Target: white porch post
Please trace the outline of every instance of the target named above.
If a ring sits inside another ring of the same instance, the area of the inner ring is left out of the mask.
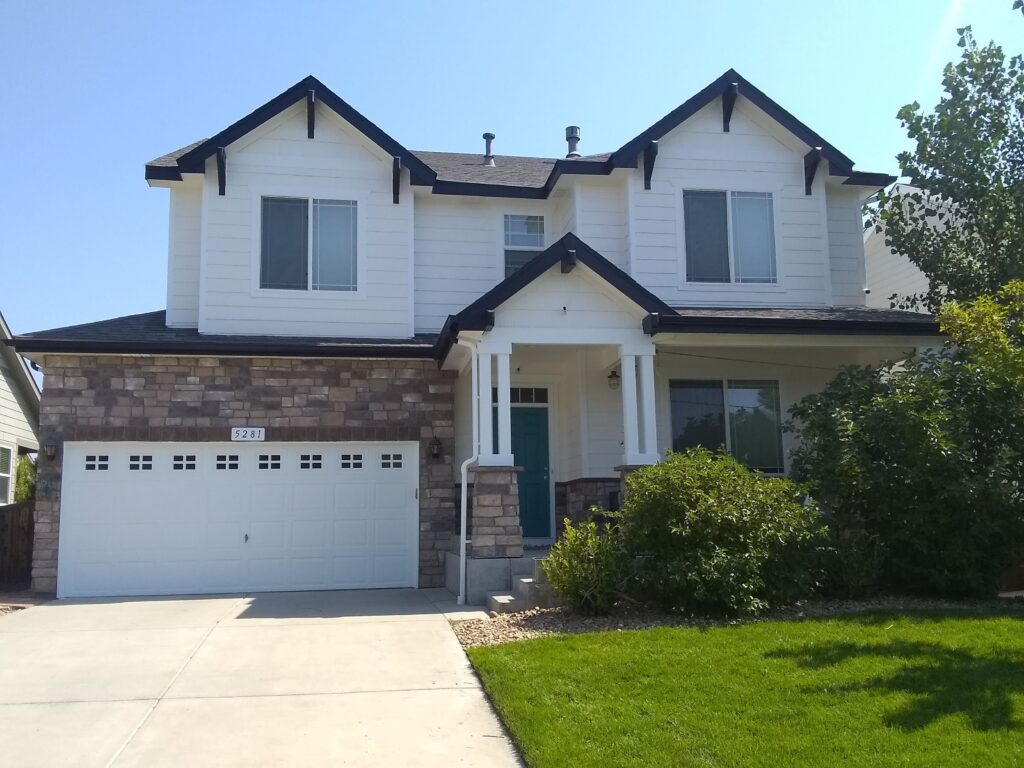
[[[494,453],[493,432],[492,395],[492,365],[490,353],[478,353],[478,422],[480,446],[479,455],[479,465],[493,465]]]
[[[639,355],[639,370],[640,400],[643,444],[640,449],[645,458],[644,463],[656,463],[658,459],[658,449],[656,429],[655,389],[654,376],[654,354]]]
[[[510,353],[499,353],[496,355],[497,361],[498,452],[501,457],[508,457],[507,465],[515,463],[512,457],[511,426],[510,381]]]
[[[623,463],[628,466],[640,463],[638,459],[639,449],[635,356],[631,354],[622,354],[621,359],[621,387],[623,407],[624,445],[624,458]]]

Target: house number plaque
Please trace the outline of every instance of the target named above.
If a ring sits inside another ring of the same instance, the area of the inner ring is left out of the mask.
[[[236,442],[260,442],[265,441],[266,427],[233,427],[231,430],[231,441]]]

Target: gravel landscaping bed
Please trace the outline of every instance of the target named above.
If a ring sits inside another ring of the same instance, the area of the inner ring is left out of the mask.
[[[979,601],[957,601],[894,597],[885,597],[866,600],[813,600],[765,613],[755,618],[727,619],[714,619],[665,614],[651,611],[626,611],[607,616],[591,617],[574,614],[562,608],[538,609],[515,613],[494,615],[490,618],[452,622],[453,629],[464,647],[488,646],[562,633],[581,633],[646,629],[665,626],[723,626],[771,620],[794,620],[826,617],[873,611],[891,611],[992,610],[1016,613],[1024,620],[1024,599],[1020,598]]]

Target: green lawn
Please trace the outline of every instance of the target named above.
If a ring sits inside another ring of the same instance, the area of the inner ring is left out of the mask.
[[[823,620],[769,622],[707,629],[673,628],[553,637],[469,650],[469,656],[530,766],[768,766],[776,768],[807,766],[1024,766],[1024,622],[1007,614],[949,612],[857,615]]]

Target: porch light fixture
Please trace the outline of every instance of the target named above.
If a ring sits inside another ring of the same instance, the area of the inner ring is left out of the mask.
[[[57,450],[57,444],[53,441],[47,441],[43,446],[43,450],[45,454],[49,460],[53,460],[55,458]]]
[[[432,457],[436,459],[440,457],[442,450],[442,444],[440,440],[435,436],[429,444],[430,453]]]
[[[613,390],[619,390],[621,382],[621,378],[619,374],[616,370],[612,370],[612,372],[608,375],[607,379],[609,388]]]

